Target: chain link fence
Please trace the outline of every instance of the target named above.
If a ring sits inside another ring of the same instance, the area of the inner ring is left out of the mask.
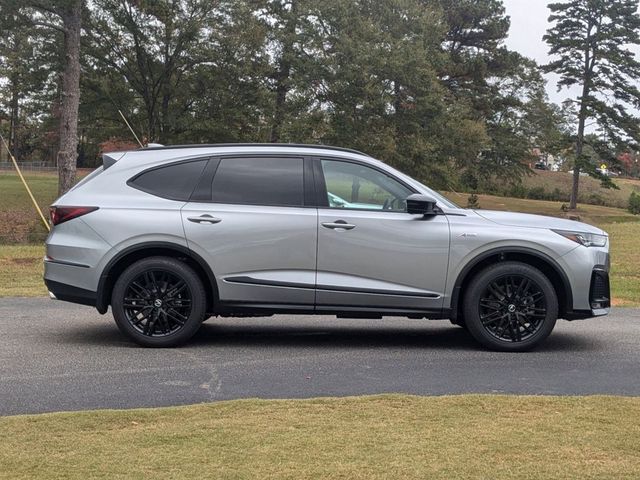
[[[18,165],[22,171],[37,172],[57,172],[57,167],[51,165],[46,162],[19,162]],[[14,171],[15,168],[12,162],[0,162],[0,171]]]

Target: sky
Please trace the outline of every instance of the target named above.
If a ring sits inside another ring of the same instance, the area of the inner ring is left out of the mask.
[[[509,48],[537,61],[541,65],[548,63],[550,59],[548,55],[548,45],[541,39],[549,27],[548,20],[550,12],[547,8],[547,0],[503,0],[507,14],[511,20],[510,32],[506,44]],[[557,75],[550,74],[544,77],[548,80],[547,89],[550,100],[556,103],[560,103],[568,97],[574,97],[579,94],[579,90],[569,90],[565,88],[561,92],[557,92]]]
[[[503,0],[506,11],[511,20],[510,32],[506,44],[509,48],[537,61],[541,65],[548,63],[550,59],[548,52],[549,46],[541,39],[549,27],[548,18],[551,12],[546,6],[551,0]],[[557,82],[558,76],[554,74],[549,74],[544,76],[548,80],[547,89],[550,100],[559,104],[568,97],[575,98],[580,94],[580,87],[576,86],[569,89],[564,88],[561,92],[557,92]],[[636,53],[636,58],[640,58],[640,46],[633,46],[629,48]]]

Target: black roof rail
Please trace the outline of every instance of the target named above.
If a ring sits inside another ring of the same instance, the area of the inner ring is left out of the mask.
[[[190,148],[238,147],[285,147],[308,148],[313,148],[349,152],[370,157],[370,155],[354,149],[323,145],[319,144],[306,144],[284,143],[219,143],[217,144],[202,144],[180,145],[158,146],[146,147],[142,150],[149,150],[153,151],[158,150],[183,149]]]

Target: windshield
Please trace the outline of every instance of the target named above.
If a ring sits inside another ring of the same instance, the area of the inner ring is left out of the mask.
[[[437,200],[437,202],[449,208],[453,208],[460,209],[461,207],[456,204],[442,195],[428,187],[420,182],[417,182],[423,189]]]

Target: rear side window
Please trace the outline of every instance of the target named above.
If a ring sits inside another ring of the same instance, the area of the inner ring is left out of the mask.
[[[283,206],[303,206],[304,191],[303,158],[283,158],[263,157],[261,158],[223,158],[214,176],[212,187],[212,201],[219,203]]]
[[[208,160],[204,159],[196,161],[176,163],[149,170],[139,175],[132,180],[128,182],[130,186],[154,195],[172,200],[187,201],[190,197],[203,172]]]

